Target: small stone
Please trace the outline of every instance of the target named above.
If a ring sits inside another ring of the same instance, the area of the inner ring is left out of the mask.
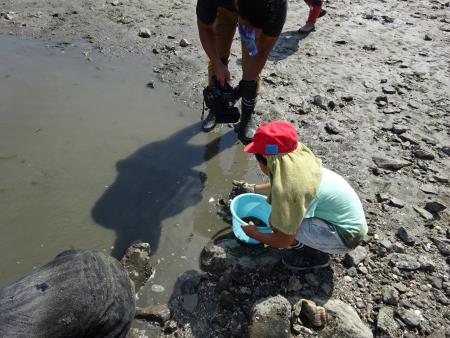
[[[432,184],[424,184],[419,187],[421,191],[422,191],[427,194],[436,195],[438,195],[438,192]]]
[[[347,275],[351,277],[353,277],[357,276],[357,271],[355,266],[350,267],[347,271]]]
[[[445,240],[441,240],[436,238],[431,238],[431,239],[438,249],[441,254],[445,256],[449,256],[450,254],[450,242]]]
[[[155,82],[152,81],[148,82],[146,86],[149,88],[154,89],[155,87],[154,83]]]
[[[366,258],[368,254],[366,249],[361,246],[356,247],[356,248],[345,255],[344,258],[343,262],[346,267],[350,267],[358,265],[361,262]]]
[[[388,194],[384,193],[377,193],[377,201],[380,202],[388,201],[390,198],[390,196]]]
[[[399,282],[396,283],[392,286],[399,291],[400,293],[404,293],[409,290],[408,289],[403,283]]]
[[[328,110],[327,109],[326,101],[328,101],[326,98],[320,95],[315,95],[313,99],[313,104],[319,107],[324,110]]]
[[[408,142],[415,145],[419,144],[419,142],[416,137],[415,137],[411,134],[408,132],[407,132],[400,134],[399,137],[403,142]]]
[[[186,47],[190,45],[190,42],[187,40],[183,38],[182,40],[181,38],[179,45],[182,47]]]
[[[411,255],[398,253],[394,253],[391,258],[390,262],[396,267],[399,269],[404,270],[410,270],[408,271],[416,270],[420,269],[421,265],[418,261],[416,257]]]
[[[450,146],[443,146],[441,149],[442,152],[447,155],[450,156]]]
[[[395,124],[393,125],[392,126],[391,131],[395,134],[399,135],[409,130],[409,127],[405,126],[406,125]]]
[[[344,96],[340,98],[343,100],[341,101],[348,102],[352,102],[353,100],[353,96]]]
[[[397,232],[397,236],[405,243],[408,245],[413,245],[418,243],[419,241],[419,239],[415,236],[407,229],[403,227],[400,227]]]
[[[388,94],[395,94],[396,92],[395,88],[391,86],[383,86],[382,89],[383,93]]]
[[[390,204],[395,207],[399,208],[403,208],[405,205],[405,203],[401,200],[397,198],[394,197],[390,199]]]
[[[156,293],[160,293],[165,291],[165,289],[162,285],[154,284],[151,286],[151,290]]]
[[[151,31],[147,28],[140,28],[138,35],[138,36],[143,38],[147,38],[151,37]]]
[[[391,108],[387,108],[383,110],[383,114],[390,115],[395,114],[399,114],[400,112],[400,110],[396,108],[390,107]]]
[[[366,267],[363,265],[362,265],[358,267],[358,271],[365,275],[369,274],[368,273],[368,271],[367,267]]]
[[[399,308],[396,312],[397,314],[405,324],[409,327],[416,327],[420,326],[421,316],[417,314],[414,310],[410,309]]]
[[[380,241],[380,245],[384,248],[389,252],[393,250],[393,246],[391,241],[387,239],[382,239],[384,240]]]
[[[431,39],[430,35],[426,34],[424,37],[424,40],[427,41],[432,41],[432,37]]]
[[[438,213],[446,209],[447,208],[444,204],[439,201],[430,201],[426,203],[425,209],[431,212]]]
[[[443,278],[439,277],[434,277],[433,279],[432,277],[431,283],[433,287],[440,290],[441,288],[442,290],[443,284]]]
[[[411,165],[411,162],[402,160],[393,159],[378,157],[372,157],[372,159],[378,167],[388,170],[395,171],[399,170],[404,167]]]
[[[389,286],[385,288],[383,294],[383,302],[386,304],[393,305],[397,305],[399,300],[399,294],[397,290],[393,287],[391,286]]]
[[[335,135],[340,133],[339,129],[333,124],[331,123],[326,123],[325,128],[325,129],[327,132],[327,133]]]
[[[349,276],[347,275],[343,277],[344,282],[349,283],[350,283],[354,280]]]
[[[413,209],[424,219],[429,221],[434,219],[434,217],[431,213],[426,210],[419,207],[414,206]]]
[[[388,101],[388,98],[385,96],[379,96],[375,98],[375,102],[377,105],[381,105],[380,104],[384,106],[387,105]]]
[[[430,160],[434,160],[435,158],[434,154],[431,151],[427,150],[420,149],[416,149],[412,151],[412,152],[415,157],[419,159]]]
[[[394,318],[394,310],[390,307],[383,307],[378,311],[377,322],[377,330],[385,334],[389,337],[398,337],[400,334],[400,327]]]

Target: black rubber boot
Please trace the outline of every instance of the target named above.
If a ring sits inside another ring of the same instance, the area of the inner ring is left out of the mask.
[[[202,129],[204,132],[208,132],[214,129],[216,125],[216,118],[214,113],[210,110],[206,118],[203,120],[202,121],[201,126],[202,124]]]
[[[238,137],[241,142],[245,144],[252,142],[257,126],[253,116],[256,103],[256,93],[257,85],[256,81],[246,81],[242,80],[239,85],[242,97],[241,102],[241,119],[239,123],[235,126],[235,130],[238,134]]]

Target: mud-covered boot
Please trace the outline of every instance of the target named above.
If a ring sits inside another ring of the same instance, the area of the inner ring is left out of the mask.
[[[239,85],[242,97],[241,100],[241,119],[239,123],[235,126],[235,130],[238,134],[238,138],[240,139],[242,143],[247,144],[251,142],[256,131],[257,127],[256,123],[254,119],[254,110],[256,103],[256,95],[257,85],[256,81],[246,81],[242,80]]]

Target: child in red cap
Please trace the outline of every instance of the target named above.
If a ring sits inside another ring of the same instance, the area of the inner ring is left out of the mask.
[[[299,142],[296,128],[288,122],[278,121],[262,125],[257,129],[253,141],[243,149],[249,153],[254,153],[261,169],[270,179],[270,183],[256,184],[252,185],[254,193],[268,193],[268,202],[273,206],[270,218],[271,233],[267,234],[259,233],[255,225],[251,222],[247,225],[242,225],[243,231],[249,236],[267,245],[277,248],[289,248],[293,250],[284,250],[282,255],[283,261],[289,268],[300,270],[328,266],[330,262],[329,253],[345,254],[355,248],[367,233],[367,226],[361,202],[354,190],[341,176],[323,167],[321,161],[303,144]]]

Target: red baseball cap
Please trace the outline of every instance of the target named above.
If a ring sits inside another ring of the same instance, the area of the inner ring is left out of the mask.
[[[265,124],[263,124],[257,128],[253,138],[253,142],[244,147],[244,151],[248,153],[258,153],[267,156],[271,156],[291,152],[297,148],[298,142],[298,137],[296,128],[293,125],[286,121],[276,121]]]

